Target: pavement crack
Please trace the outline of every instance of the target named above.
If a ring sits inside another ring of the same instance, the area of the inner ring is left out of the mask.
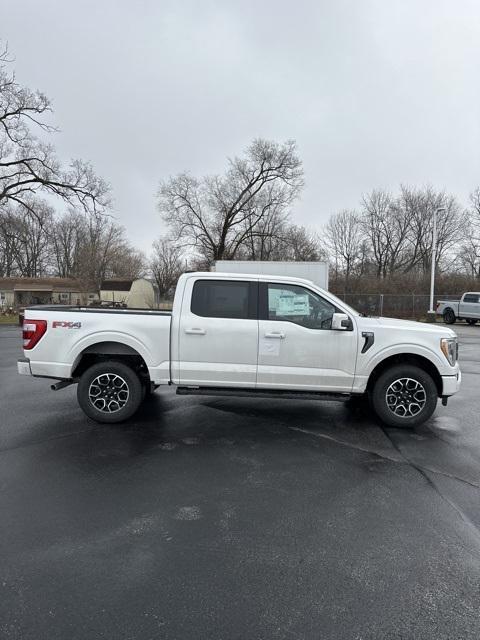
[[[348,448],[371,454],[379,458],[402,464],[406,464],[404,460],[389,456],[386,454],[380,453],[372,449],[351,443],[345,441],[326,434],[310,431],[309,430],[297,427],[287,427],[291,430],[303,433],[327,440]]]
[[[400,459],[379,453],[366,447],[362,447],[322,433],[314,432],[298,427],[288,427],[289,429],[326,440],[351,449],[371,454],[381,459],[384,459],[399,464],[407,465],[414,469],[437,494],[457,515],[462,521],[472,532],[476,540],[480,543],[480,530],[474,522],[465,514],[461,508],[457,505],[441,491],[437,485],[427,474],[427,472],[457,480],[475,488],[480,488],[478,485],[453,475],[438,470],[425,468],[418,465],[408,458],[383,427],[379,427],[400,457]],[[476,558],[480,557],[470,551]]]
[[[384,427],[380,427],[387,438],[395,449],[405,462],[407,464],[412,468],[417,471],[427,483],[448,506],[455,511],[465,525],[469,527],[477,540],[480,544],[480,530],[476,524],[468,517],[458,505],[441,491],[437,484],[427,475],[427,469],[423,468],[415,463],[403,453],[401,449],[387,432]],[[477,488],[480,488],[478,486],[455,476],[444,473],[443,472],[433,471],[433,473],[438,473],[443,476],[459,480]]]
[[[477,484],[471,481],[453,474],[450,474],[444,471],[439,470],[431,467],[425,466],[415,465],[409,461],[408,464],[424,471],[438,475],[461,482],[471,487],[476,489],[480,489],[480,485]]]
[[[384,454],[369,448],[354,444],[345,441],[326,434],[311,431],[297,427],[289,427],[290,430],[298,431],[310,435],[327,440],[348,448],[371,454],[379,458],[400,464],[406,464],[411,466],[419,472],[428,472],[458,481],[476,489],[480,489],[480,485],[459,476],[445,472],[435,468],[417,465],[407,458],[386,432],[382,428],[382,431],[400,457],[400,459],[395,457]]]
[[[72,432],[65,434],[61,434],[53,436],[38,440],[28,442],[20,443],[11,447],[0,448],[0,454],[7,453],[19,449],[40,445],[49,442],[57,440],[65,439],[86,433],[89,433],[106,427],[108,425],[98,425],[97,427],[93,427],[89,429],[85,429]]]

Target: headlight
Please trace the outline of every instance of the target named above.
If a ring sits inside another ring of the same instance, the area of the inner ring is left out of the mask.
[[[451,366],[454,366],[458,358],[458,338],[441,338],[441,349]]]

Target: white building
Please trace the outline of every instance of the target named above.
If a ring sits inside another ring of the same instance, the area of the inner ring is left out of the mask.
[[[157,308],[159,301],[158,290],[154,282],[145,278],[140,278],[136,279],[113,279],[105,280],[101,283],[100,294],[100,301],[104,303],[110,303],[131,308]]]

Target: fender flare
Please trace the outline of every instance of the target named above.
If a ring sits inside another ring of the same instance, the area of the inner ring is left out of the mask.
[[[101,343],[117,343],[133,349],[144,361],[148,368],[153,366],[148,351],[143,343],[130,335],[122,332],[102,331],[98,331],[84,336],[76,343],[72,347],[67,354],[68,362],[72,362],[70,373],[74,371],[86,349]]]
[[[386,347],[373,355],[363,369],[365,378],[369,379],[374,369],[385,360],[393,356],[416,356],[424,358],[430,362],[435,368],[440,376],[444,375],[448,375],[448,372],[442,373],[442,370],[445,369],[445,363],[443,363],[441,357],[432,350],[417,344],[403,343],[402,344]]]

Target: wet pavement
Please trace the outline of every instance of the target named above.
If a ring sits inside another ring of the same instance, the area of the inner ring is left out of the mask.
[[[283,401],[175,396],[170,388],[156,393],[127,425],[105,426],[88,421],[76,404],[75,387],[51,393],[48,381],[16,376],[20,340],[18,328],[0,327],[0,638],[25,640],[128,639],[409,639],[479,639],[480,631],[480,327],[455,326],[461,342],[462,390],[445,408],[440,405],[429,423],[412,432],[381,428],[368,411],[333,402]]]

